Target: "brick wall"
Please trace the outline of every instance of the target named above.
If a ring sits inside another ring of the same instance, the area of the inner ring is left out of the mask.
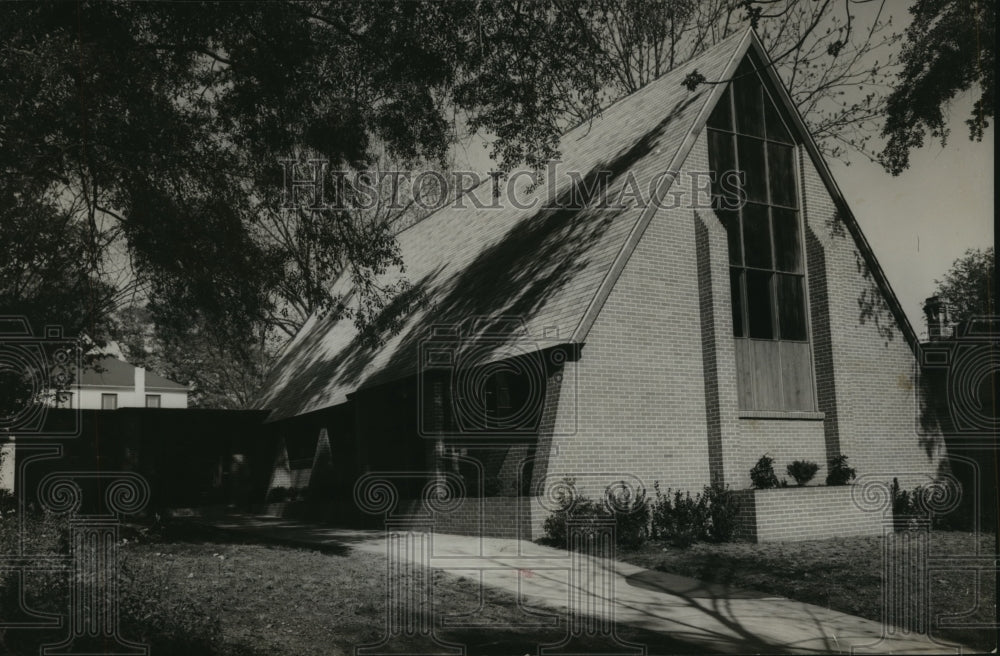
[[[882,535],[885,518],[881,513],[863,510],[852,501],[852,486],[813,486],[813,487],[739,491],[740,511],[737,519],[741,536],[756,542],[783,540],[801,540],[863,535]]]
[[[817,408],[807,416],[781,412],[748,418],[738,404],[726,233],[710,208],[662,207],[652,218],[585,339],[579,360],[570,360],[549,379],[538,443],[480,453],[485,467],[501,492],[513,492],[520,472],[531,472],[531,500],[513,502],[510,496],[471,499],[442,522],[440,530],[478,533],[481,512],[489,512],[488,530],[505,535],[538,533],[547,491],[565,477],[576,479],[576,493],[599,499],[607,486],[624,479],[632,489],[661,487],[695,491],[716,480],[741,490],[749,486],[749,471],[761,454],[770,453],[780,477],[791,460],[813,460],[822,466],[815,480],[824,480],[828,458],[844,452],[860,475],[897,476],[907,489],[936,473],[943,449],[939,435],[919,427],[915,391],[915,359],[855,241],[812,163],[803,155],[799,166]],[[357,470],[435,469],[436,447],[433,440],[408,439],[416,434],[416,416],[384,412],[387,401],[413,408],[412,389],[399,385],[354,398]],[[703,131],[683,167],[687,173],[709,170],[706,139]],[[837,513],[843,492],[810,492],[821,512]],[[761,505],[754,498],[758,524],[769,511],[796,522],[778,503]],[[691,176],[680,175],[676,184],[687,184]],[[861,521],[848,513],[843,522]]]
[[[749,471],[763,455],[768,454],[774,461],[774,470],[779,479],[786,477],[791,485],[794,481],[787,473],[787,464],[797,460],[815,461],[821,467],[812,482],[820,483],[826,480],[827,464],[823,420],[797,420],[740,418],[742,448],[733,463],[733,469],[744,478],[736,488],[744,488],[750,486]]]
[[[634,478],[650,489],[656,479],[665,487],[700,489],[709,482],[709,471],[700,298],[697,273],[698,260],[692,211],[662,208],[651,221],[586,338],[579,361],[566,364],[572,375],[565,377],[561,397],[576,392],[576,408],[558,408],[552,443],[555,450],[548,458],[548,481],[568,476],[576,478],[581,493],[593,497],[601,495],[605,486],[623,477]]]
[[[807,157],[802,158],[801,174],[804,194],[808,275],[820,410],[825,413],[824,428],[829,454],[846,453],[859,474],[892,474],[902,481],[923,482],[936,473],[945,451],[938,431],[920,428],[916,400],[916,359],[858,247],[841,218],[815,167]]]
[[[697,490],[714,479],[740,490],[749,486],[749,470],[763,453],[772,455],[779,478],[792,460],[812,460],[822,466],[814,481],[824,481],[828,459],[843,452],[859,473],[899,477],[904,486],[924,482],[936,473],[944,451],[939,436],[919,428],[914,388],[915,358],[868,266],[813,165],[802,151],[800,171],[813,356],[818,404],[814,413],[774,413],[749,418],[738,406],[725,229],[710,209],[664,208],[657,211],[585,340],[580,361],[570,364],[576,402],[569,408],[557,407],[551,436],[540,441],[539,456],[551,445],[544,482],[550,485],[561,476],[575,476],[581,493],[596,497],[617,475],[628,474],[649,488],[655,480],[665,487]],[[685,171],[708,171],[707,143],[702,133],[684,166]],[[834,513],[845,493],[809,491],[820,511]],[[844,510],[843,522],[869,526],[857,514]],[[761,505],[759,512],[781,512],[777,505]]]

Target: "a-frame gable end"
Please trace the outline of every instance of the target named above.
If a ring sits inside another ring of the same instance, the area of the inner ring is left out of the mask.
[[[913,352],[917,353],[919,341],[895,294],[806,125],[782,82],[771,65],[760,65],[759,70],[764,86],[795,141],[802,144],[830,194],[840,215]],[[658,207],[659,203],[653,202],[642,215],[622,247],[588,307],[572,337],[573,342],[582,344]],[[687,136],[671,160],[667,170],[679,171],[694,145],[696,140],[727,91],[729,84],[712,84],[713,88],[693,123]],[[748,28],[734,49],[720,79],[732,80],[749,53],[760,62],[770,62],[768,56],[755,32]],[[670,188],[663,188],[662,192],[666,194]]]

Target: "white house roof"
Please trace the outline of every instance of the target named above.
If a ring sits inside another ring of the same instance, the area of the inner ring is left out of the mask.
[[[108,355],[102,355],[91,365],[85,366],[78,382],[79,387],[118,387],[133,388],[135,383],[135,375],[136,367],[118,358]],[[167,391],[188,392],[188,387],[165,378],[147,370],[145,374],[145,389],[155,391]]]

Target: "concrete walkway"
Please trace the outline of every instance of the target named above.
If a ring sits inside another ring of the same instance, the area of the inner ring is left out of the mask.
[[[887,635],[881,623],[805,603],[648,570],[627,563],[597,559],[524,541],[432,534],[423,548],[392,549],[401,559],[417,560],[456,575],[480,579],[484,585],[500,589],[518,597],[524,604],[567,612],[571,607],[580,627],[600,630],[611,621],[661,633],[699,648],[723,653],[796,653],[969,654],[975,650],[952,643],[938,643],[919,635]],[[321,526],[277,518],[244,515],[195,520],[212,528],[244,534],[254,539],[339,552],[349,549],[386,555],[386,533]]]

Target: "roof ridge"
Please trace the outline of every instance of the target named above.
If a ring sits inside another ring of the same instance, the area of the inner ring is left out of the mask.
[[[641,213],[616,257],[574,330],[572,340],[576,342],[583,342],[603,308],[652,219],[660,208],[659,202],[655,201]],[[700,132],[708,115],[724,92],[726,86],[720,85],[710,90],[696,115],[668,164],[668,170],[677,170],[686,160],[694,143],[692,137]],[[753,29],[749,28],[741,34],[737,46],[733,49],[722,70],[724,76],[737,67],[738,61],[745,57],[752,45]],[[721,44],[738,35],[733,34],[715,45],[721,48]],[[673,185],[672,179],[670,185],[661,191],[665,195]],[[714,46],[703,54],[714,50]]]
[[[597,118],[604,112],[625,100],[647,89],[679,69],[706,57],[710,52],[728,41],[737,37],[742,38],[745,34],[745,32],[735,32],[724,37],[693,57],[663,72],[639,88],[617,98],[605,106],[599,109],[588,118],[581,121],[561,134],[560,138],[567,136],[572,131]]]

